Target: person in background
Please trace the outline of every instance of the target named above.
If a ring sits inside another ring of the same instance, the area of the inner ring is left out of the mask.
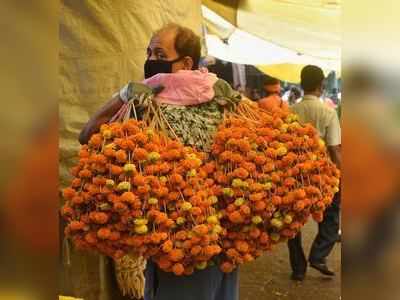
[[[301,95],[301,90],[295,86],[294,86],[292,87],[291,87],[288,99],[289,105],[293,105],[300,101]]]
[[[263,87],[266,94],[266,96],[258,101],[259,105],[263,108],[267,110],[271,110],[276,107],[279,107],[283,109],[288,109],[288,107],[287,103],[282,100],[281,95],[281,87],[280,82],[278,79],[271,77],[267,76],[269,77],[266,77],[263,83]]]
[[[301,86],[304,92],[304,96],[300,102],[291,106],[291,110],[299,116],[300,123],[310,123],[315,127],[327,146],[330,157],[340,170],[341,164],[341,130],[339,121],[336,111],[320,101],[323,91],[324,73],[318,66],[308,65],[303,68],[301,72]],[[326,209],[323,220],[318,227],[318,233],[312,245],[308,259],[311,267],[328,276],[334,276],[334,272],[329,269],[326,264],[326,259],[333,248],[338,238],[339,224],[340,198],[340,191],[335,195],[331,206]],[[291,278],[298,281],[302,281],[305,277],[307,266],[307,262],[302,245],[301,236],[301,231],[295,238],[288,241],[288,245],[291,265],[293,273]]]

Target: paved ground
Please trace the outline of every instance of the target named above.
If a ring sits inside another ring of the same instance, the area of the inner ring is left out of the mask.
[[[333,279],[325,277],[313,269],[308,269],[307,275],[305,281],[301,283],[297,283],[290,280],[290,276],[291,272],[288,257],[288,252],[286,244],[282,244],[277,247],[270,253],[264,255],[253,262],[242,267],[240,273],[240,300],[336,300],[340,299],[341,276],[340,272],[341,260],[341,249],[340,244],[336,245],[328,260],[329,266],[337,273]],[[303,230],[303,246],[307,254],[315,236],[317,228],[316,222],[310,221]]]

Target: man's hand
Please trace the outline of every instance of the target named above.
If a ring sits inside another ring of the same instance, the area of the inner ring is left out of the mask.
[[[84,127],[81,132],[79,138],[79,142],[82,144],[86,144],[89,140],[92,134],[99,131],[101,125],[108,122],[120,109],[124,104],[133,98],[135,94],[151,94],[156,95],[161,92],[165,87],[161,86],[150,87],[143,84],[129,82],[118,92],[113,95],[112,99],[108,102],[97,112],[93,116]],[[145,103],[137,103],[138,107]]]
[[[108,102],[97,112],[93,116],[87,123],[82,130],[79,136],[79,140],[80,144],[87,144],[92,134],[99,131],[101,125],[108,122],[113,116],[117,113],[124,103],[120,98],[119,94],[117,94]]]
[[[334,146],[327,146],[329,154],[332,160],[336,165],[339,168],[337,169],[341,169],[341,145],[338,145]]]

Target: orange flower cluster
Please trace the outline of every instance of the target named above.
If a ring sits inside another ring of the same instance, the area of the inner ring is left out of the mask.
[[[245,103],[239,105],[236,111],[227,115],[216,133],[210,156],[163,136],[148,128],[144,123],[134,120],[104,125],[79,152],[79,163],[70,171],[74,177],[70,186],[62,191],[66,201],[61,211],[62,215],[68,222],[65,231],[79,249],[95,250],[111,257],[118,258],[131,252],[153,259],[162,270],[179,275],[189,275],[197,269],[203,269],[218,260],[222,271],[231,272],[237,265],[254,260],[277,243],[294,237],[311,216],[317,221],[321,221],[325,210],[338,190],[340,173],[328,157],[325,145],[311,125],[298,123],[296,115],[279,109],[269,112]]]
[[[173,272],[177,275],[190,274],[196,269],[205,268],[212,259],[221,252],[220,240],[225,231],[220,225],[220,216],[216,210],[218,185],[211,177],[215,169],[215,163],[204,163],[207,157],[203,154],[158,134],[146,127],[144,123],[132,120],[122,123],[113,123],[101,126],[100,132],[93,135],[87,145],[81,147],[78,164],[72,168],[71,172],[74,177],[69,187],[63,190],[63,196],[66,201],[60,213],[68,222],[65,232],[79,249],[94,250],[117,259],[130,252],[134,252],[147,258],[151,257],[163,271]]]
[[[297,116],[281,109],[268,112],[258,108],[246,107],[245,114],[229,114],[220,126],[214,141],[212,152],[218,166],[214,176],[215,181],[221,186],[219,206],[222,214],[221,225],[228,231],[222,241],[224,257],[220,266],[224,272],[230,272],[238,265],[256,258],[264,251],[270,250],[272,245],[294,237],[307,221],[310,215],[318,222],[322,221],[324,209],[330,204],[339,186],[339,171],[328,157],[324,143],[319,137],[314,127],[309,124],[302,125],[297,120]]]

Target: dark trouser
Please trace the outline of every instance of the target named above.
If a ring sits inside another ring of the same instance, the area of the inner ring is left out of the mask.
[[[324,215],[324,220],[318,224],[318,233],[312,245],[309,257],[309,261],[315,263],[326,263],[326,258],[332,250],[338,238],[340,205],[340,193],[336,193],[331,206],[326,209]],[[301,231],[295,238],[288,241],[290,262],[293,273],[301,274],[305,274],[307,266],[307,262],[302,245]]]
[[[146,279],[145,294],[144,299],[147,300],[239,300],[238,279],[238,269],[226,274],[221,271],[217,265],[209,267],[201,271],[197,270],[190,276],[176,276],[172,273],[168,273],[161,271],[153,262],[148,261],[145,274]]]

